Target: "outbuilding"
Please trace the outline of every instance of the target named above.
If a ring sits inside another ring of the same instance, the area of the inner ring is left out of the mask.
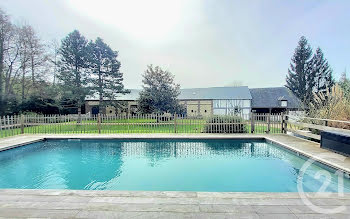
[[[299,100],[288,88],[284,87],[272,87],[268,88],[255,88],[249,89],[252,97],[252,101],[251,105],[252,109],[252,112],[261,113],[278,113],[283,112],[300,111],[304,108]]]

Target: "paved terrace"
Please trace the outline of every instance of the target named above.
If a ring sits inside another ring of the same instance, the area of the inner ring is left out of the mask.
[[[21,217],[50,218],[127,218],[135,217],[142,218],[193,218],[231,217],[240,218],[349,218],[350,212],[350,193],[341,197],[336,194],[329,194],[329,196],[316,196],[311,193],[307,194],[312,203],[324,209],[332,209],[339,206],[345,206],[345,210],[335,215],[321,215],[314,211],[302,201],[297,193],[225,193],[203,192],[140,192],[118,191],[87,191],[65,190],[32,190],[6,189],[0,191],[0,217],[11,218]],[[226,135],[214,134],[113,134],[106,135],[76,134],[66,135],[20,135],[8,138],[0,139],[0,151],[50,138],[129,138],[253,138],[265,138],[283,146],[337,168],[350,172],[350,158],[321,149],[317,143],[286,135],[280,134],[273,135],[269,134],[260,135],[240,134]],[[317,155],[327,152],[333,154],[334,158],[320,159]]]
[[[19,217],[44,218],[309,218],[349,218],[350,210],[350,194],[340,198],[334,194],[329,197],[309,198],[312,202],[320,207],[327,209],[331,209],[341,205],[346,206],[346,210],[339,214],[323,216],[314,212],[307,206],[302,201],[297,193],[228,193],[184,192],[139,192],[117,191],[86,191],[64,190],[0,190],[0,217],[13,218]]]

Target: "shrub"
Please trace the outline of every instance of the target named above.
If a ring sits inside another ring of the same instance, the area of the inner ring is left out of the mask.
[[[20,108],[22,112],[34,112],[34,113],[47,115],[48,114],[58,114],[59,112],[59,108],[55,100],[50,98],[43,98],[38,95],[34,96],[35,95],[31,96],[27,99],[28,100],[23,101],[19,107]]]
[[[207,133],[246,133],[248,132],[246,124],[243,123],[243,119],[241,117],[235,116],[213,116],[209,118],[208,118],[207,122],[204,128],[204,132]]]
[[[344,93],[340,86],[336,85],[330,90],[323,93],[314,94],[314,98],[313,102],[310,106],[308,116],[316,118],[321,118],[326,119],[337,120],[350,121],[350,100],[344,97]],[[337,128],[341,128],[350,129],[350,125],[342,123],[334,122],[329,122],[328,125],[329,126]],[[323,125],[323,121],[310,121],[315,124]]]

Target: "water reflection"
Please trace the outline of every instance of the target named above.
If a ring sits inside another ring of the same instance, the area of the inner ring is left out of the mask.
[[[148,140],[150,141],[128,142],[123,142],[123,156],[144,156],[155,162],[159,162],[163,159],[171,157],[193,157],[200,158],[204,156],[217,156],[230,157],[234,156],[243,158],[248,157],[264,158],[265,157],[282,158],[285,156],[285,152],[279,148],[270,146],[264,142],[230,141],[221,141],[209,140],[204,142],[198,141],[180,141],[174,142],[154,141]]]

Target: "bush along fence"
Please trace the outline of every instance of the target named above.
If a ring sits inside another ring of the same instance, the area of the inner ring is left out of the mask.
[[[57,134],[88,133],[97,134],[101,133],[105,134],[110,133],[261,133],[283,133],[285,126],[284,114],[263,114],[251,113],[246,115],[225,116],[195,117],[191,117],[183,115],[159,114],[144,115],[138,114],[126,116],[122,115],[111,116],[107,115],[98,115],[92,116],[82,115],[80,119],[75,115],[29,115],[9,116],[0,118],[0,137],[4,137],[22,134]]]

